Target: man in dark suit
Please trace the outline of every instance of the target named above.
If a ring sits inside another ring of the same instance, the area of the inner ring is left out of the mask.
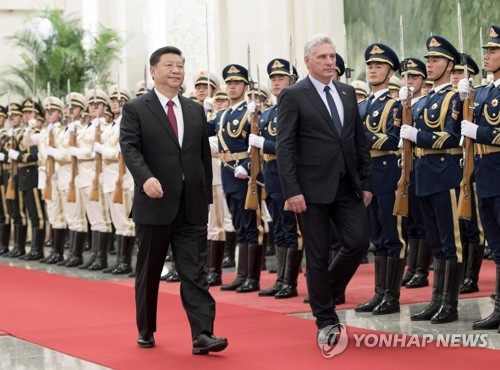
[[[136,270],[136,313],[139,336],[137,342],[141,348],[154,347],[155,343],[153,335],[156,330],[156,318],[158,291],[162,268],[170,243],[181,282],[181,300],[190,322],[193,341],[193,354],[206,354],[211,351],[216,352],[226,349],[227,339],[213,336],[213,324],[215,316],[215,302],[209,292],[204,266],[207,255],[207,232],[208,208],[212,200],[212,180],[211,157],[206,126],[206,118],[202,107],[178,94],[184,79],[184,58],[178,48],[167,46],[157,50],[150,56],[150,72],[155,83],[153,90],[125,104],[121,123],[120,144],[124,160],[134,179],[135,189],[132,213],[139,245]]]
[[[335,311],[334,296],[343,291],[355,272],[369,244],[367,213],[365,208],[371,201],[372,189],[371,158],[357,107],[355,90],[351,86],[332,80],[335,70],[336,54],[332,39],[326,35],[318,35],[306,44],[304,61],[310,73],[306,78],[281,92],[279,104],[277,147],[277,156],[280,179],[289,208],[297,214],[306,250],[307,282],[311,308],[318,327],[318,342],[327,344],[331,326],[340,323]],[[343,247],[328,269],[329,249],[329,231],[330,219],[337,225],[339,239]]]

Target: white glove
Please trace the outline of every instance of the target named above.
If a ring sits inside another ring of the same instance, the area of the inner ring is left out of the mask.
[[[61,156],[58,150],[54,148],[49,146],[46,150],[48,156],[50,156],[59,161]]]
[[[5,159],[5,154],[4,153],[0,153],[0,161],[2,161],[2,163]]]
[[[11,127],[8,131],[8,136],[10,137],[14,136],[14,131]]]
[[[50,133],[52,130],[54,126],[51,122],[47,127],[48,132]]]
[[[37,126],[37,120],[33,118],[31,118],[28,123],[28,127],[32,129],[36,128]]]
[[[464,136],[471,138],[475,140],[477,137],[477,131],[479,126],[471,122],[466,120],[462,120],[461,125],[461,135]]]
[[[18,151],[11,149],[8,152],[8,156],[13,160],[17,160],[20,154]]]
[[[75,124],[76,123],[72,122],[68,124],[68,131],[71,133],[75,132]]]
[[[247,107],[247,111],[251,114],[255,112],[256,108],[256,104],[253,100],[252,102],[248,103]]]
[[[74,147],[70,147],[70,155],[76,157],[78,157],[79,156],[81,152],[79,148]]]
[[[121,147],[119,143],[117,146],[117,149],[118,153],[121,153]]]
[[[417,135],[418,131],[415,127],[408,125],[404,124],[406,125],[402,125],[400,132],[400,136],[401,138],[409,140],[415,143],[417,142]]]
[[[203,105],[205,112],[206,113],[214,110],[213,99],[211,98],[206,98],[203,103]]]
[[[399,98],[402,103],[406,102],[408,98],[408,88],[405,86],[404,86],[400,88],[399,93]]]
[[[92,125],[95,129],[100,123],[100,118],[98,119],[99,118],[94,118],[92,122]]]
[[[97,142],[95,143],[94,144],[94,151],[98,153],[103,154],[104,146],[103,144]]]
[[[249,145],[257,148],[262,149],[264,144],[265,139],[264,137],[253,134],[250,134],[249,139]]]
[[[472,79],[468,80],[464,78],[459,81],[458,84],[457,88],[460,96],[460,98],[462,101],[468,97],[466,96],[469,96],[471,88],[470,87],[470,82],[468,81],[472,81]]]
[[[248,173],[243,166],[237,166],[235,170],[234,175],[237,178],[242,179],[246,179],[248,175]]]

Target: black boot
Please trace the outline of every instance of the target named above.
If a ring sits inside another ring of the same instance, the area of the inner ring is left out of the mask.
[[[65,229],[64,230],[62,235],[63,245],[63,250],[67,248],[68,243],[69,241],[69,252],[67,256],[61,261],[58,262],[57,265],[62,266],[66,265],[71,259],[73,256],[74,244],[76,233],[77,232]],[[68,234],[67,236],[66,238],[66,234]]]
[[[363,304],[361,304],[355,307],[355,312],[372,312],[375,307],[381,302],[385,292],[386,288],[386,279],[387,267],[387,256],[375,256],[374,260],[375,264],[375,274],[374,278],[375,280],[375,294],[371,300]]]
[[[175,262],[173,259],[172,264],[170,271],[167,274],[166,279],[165,277],[166,282],[180,282],[180,278],[175,266]]]
[[[132,272],[132,253],[135,242],[135,236],[121,236],[121,246],[118,248],[121,253],[121,259],[118,260],[118,266],[112,272],[113,275],[128,274]]]
[[[432,293],[432,297],[430,303],[421,311],[415,314],[411,315],[411,321],[426,321],[431,320],[435,313],[437,313],[441,304],[443,294],[445,277],[446,265],[446,260],[434,259],[434,277]]]
[[[117,258],[116,259],[116,263],[102,270],[103,273],[112,273],[118,266],[121,260],[123,260],[122,243],[122,235],[115,235],[116,241],[117,242],[116,251]]]
[[[265,251],[265,255],[268,256],[272,256],[276,254],[275,237],[273,226],[273,222],[269,222],[268,224],[269,232],[263,236],[267,235],[267,237],[263,243],[266,249]]]
[[[419,243],[417,262],[415,273],[413,277],[410,281],[406,283],[405,287],[409,289],[416,288],[425,287],[429,285],[428,274],[429,276],[429,269],[431,262],[432,258],[430,248],[428,245],[427,240],[421,239]]]
[[[87,261],[78,267],[80,269],[87,269],[95,262],[97,255],[99,247],[98,240],[98,236],[99,232],[97,231],[92,231],[87,234],[91,234],[90,241],[91,239],[91,244],[90,255]],[[89,239],[86,234],[86,236],[84,244],[84,248],[85,250],[85,245]]]
[[[460,291],[461,294],[465,294],[477,292],[479,291],[478,283],[479,275],[480,270],[484,253],[484,245],[472,244],[472,242],[469,246],[469,251],[468,258],[465,275]]]
[[[89,266],[88,270],[95,271],[102,270],[108,266],[107,263],[108,250],[110,243],[111,238],[112,239],[112,232],[98,232],[98,251],[95,260],[93,264]]]
[[[493,311],[487,318],[474,322],[473,327],[471,327],[475,330],[479,330],[500,329],[500,265],[496,265],[496,289],[494,307]]]
[[[9,253],[10,233],[11,229],[11,225],[9,224],[0,224],[0,255],[5,255]]]
[[[452,261],[446,261],[446,267],[443,297],[438,311],[431,319],[431,324],[449,323],[458,320],[458,309],[457,311],[460,287],[463,277],[464,271],[464,267],[463,263],[459,263]]]
[[[222,262],[224,255],[226,241],[215,241],[215,240],[211,242],[209,261],[209,273],[207,277],[207,281],[210,286],[218,286],[222,285]]]
[[[32,228],[32,233],[31,250],[30,252],[25,259],[28,260],[39,260],[43,258],[44,257],[43,252],[44,243],[45,231],[44,229],[36,228]]]
[[[52,229],[51,233],[52,235],[51,241],[51,245],[53,250],[51,254],[46,262],[48,264],[55,264],[60,262],[64,260],[64,229]]]
[[[264,297],[268,297],[273,296],[281,290],[282,288],[285,276],[285,269],[287,257],[287,252],[288,248],[279,246],[276,249],[277,268],[276,269],[277,274],[277,278],[273,286],[265,290],[259,292],[258,295]]]
[[[226,232],[226,240],[225,251],[222,266],[224,268],[236,267],[235,259],[236,241],[237,243],[236,236],[236,232]]]
[[[408,241],[407,270],[403,277],[402,282],[403,286],[411,280],[415,274],[418,255],[419,243],[419,239],[409,239]]]
[[[261,269],[264,252],[264,246],[256,244],[248,246],[248,274],[245,282],[236,289],[236,293],[247,293],[261,290],[260,289],[260,281]]]
[[[386,291],[382,300],[372,311],[372,315],[382,315],[395,313],[400,311],[399,299],[405,264],[405,260],[403,259],[388,257],[387,262]]]
[[[17,258],[26,254],[25,248],[26,236],[27,227],[22,225],[14,225],[14,247],[7,255],[7,257],[13,258]]]
[[[87,232],[75,232],[74,235],[73,252],[71,257],[69,261],[64,265],[67,267],[75,267],[79,266],[83,264],[83,253],[85,242],[87,236]]]
[[[277,299],[283,299],[296,297],[298,294],[297,289],[297,285],[298,277],[302,262],[303,249],[297,249],[287,248],[286,260],[285,265],[284,281],[281,290],[273,296]]]
[[[222,285],[220,289],[224,291],[234,291],[245,282],[248,274],[248,244],[240,244],[238,248],[238,256],[237,275],[235,280],[229,284]],[[226,252],[227,250],[227,240],[226,238]]]

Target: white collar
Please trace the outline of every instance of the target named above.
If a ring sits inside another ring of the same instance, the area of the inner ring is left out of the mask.
[[[173,101],[175,106],[179,108],[181,107],[179,97],[177,94],[173,99],[170,99],[168,98],[162,94],[156,89],[154,89],[155,92],[163,108],[166,108],[167,103],[171,100]]]

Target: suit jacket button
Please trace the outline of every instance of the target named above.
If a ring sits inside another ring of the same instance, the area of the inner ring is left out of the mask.
[[[441,157],[441,161],[444,162],[445,160],[445,158],[443,157]]]

